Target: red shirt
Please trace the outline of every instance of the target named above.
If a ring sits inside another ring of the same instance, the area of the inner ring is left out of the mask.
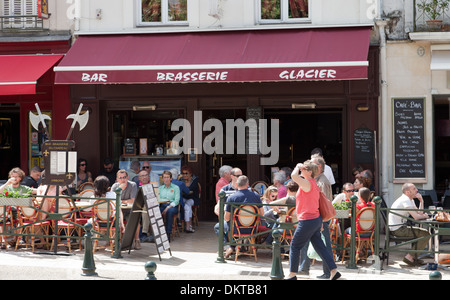
[[[356,205],[357,212],[358,211],[359,211],[366,207],[375,207],[374,203],[370,202],[367,203],[363,201],[361,201],[361,203]],[[360,226],[359,225],[359,216],[357,216],[356,223],[356,231],[360,231],[362,230]]]
[[[219,198],[218,194],[222,188],[224,186],[229,184],[229,183],[225,178],[221,177],[218,181],[216,185],[215,195],[216,197],[216,204],[219,200]]]
[[[311,185],[311,188],[309,192],[304,192],[301,187],[296,194],[296,200],[297,220],[308,220],[317,218],[320,216],[319,207],[319,189],[313,177],[312,179],[308,179]]]

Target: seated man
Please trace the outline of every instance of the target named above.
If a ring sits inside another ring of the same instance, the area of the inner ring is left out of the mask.
[[[260,204],[262,203],[259,195],[253,191],[249,190],[249,181],[246,175],[242,175],[238,177],[237,182],[238,191],[228,197],[225,208],[224,221],[229,223],[231,220],[232,212],[231,207],[228,203],[253,203]],[[231,247],[226,250],[225,257],[229,257],[234,251],[232,247]],[[264,211],[263,206],[260,206],[258,214],[264,215]],[[227,228],[231,228],[230,223]]]
[[[135,182],[129,180],[128,172],[124,169],[120,169],[116,174],[116,178],[117,182],[112,185],[111,190],[114,192],[119,186],[122,190],[121,196],[122,204],[128,204],[132,205],[136,197],[138,190],[137,186]],[[138,226],[135,237],[134,249],[139,250],[141,249],[139,237],[139,226]],[[128,220],[130,215],[131,209],[123,210],[123,214],[124,220]]]
[[[34,188],[38,188],[40,184],[41,178],[42,169],[38,166],[34,166],[30,171],[30,175],[26,176],[23,180],[21,184],[27,186]]]
[[[424,250],[428,243],[430,235],[427,229],[423,228],[407,226],[406,221],[402,216],[406,217],[410,216],[416,220],[426,219],[429,217],[424,211],[406,210],[397,210],[389,213],[389,228],[392,234],[393,235],[399,237],[407,237],[412,239],[416,238],[427,237],[419,240],[411,245],[412,248],[416,250]],[[423,198],[413,183],[405,183],[402,187],[402,195],[391,206],[392,209],[417,209],[417,208],[413,199],[416,198],[420,201],[419,210],[424,208]],[[402,261],[411,266],[416,266],[424,264],[423,261],[417,258],[417,253],[408,253]]]

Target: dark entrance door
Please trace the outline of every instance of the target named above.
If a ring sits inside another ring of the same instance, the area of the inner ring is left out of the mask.
[[[0,110],[0,156],[2,159],[2,164],[0,164],[0,180],[7,180],[9,171],[13,168],[20,166],[20,115],[19,108],[12,108],[2,107]]]
[[[342,168],[345,158],[344,152],[347,147],[343,143],[343,130],[342,109],[328,109],[324,110],[320,109],[310,110],[291,110],[265,110],[265,118],[276,118],[280,120],[279,151],[280,151],[279,160],[277,166],[281,168],[287,166],[293,168],[298,163],[310,159],[311,150],[317,147],[322,149],[326,163],[332,168],[336,181],[335,188],[341,186]],[[270,166],[266,166],[265,175],[270,175]]]
[[[219,172],[220,167],[224,165],[229,165],[233,167],[239,167],[242,171],[244,175],[247,174],[247,154],[237,154],[237,151],[234,151],[230,154],[225,153],[221,154],[215,154],[211,155],[203,154],[203,161],[205,161],[205,171],[206,179],[205,181],[206,187],[202,189],[202,198],[205,197],[202,201],[202,207],[200,208],[202,211],[202,220],[217,220],[217,216],[214,214],[213,210],[216,203],[215,198],[215,186],[220,177]],[[233,119],[231,120],[241,119],[246,120],[246,109],[223,109],[221,110],[203,110],[203,121],[212,118],[219,119],[222,123],[225,137],[225,124],[227,119]],[[227,139],[224,137],[223,145],[224,153],[226,148]],[[210,132],[203,132],[203,139],[210,134]],[[237,146],[233,140],[233,147]]]

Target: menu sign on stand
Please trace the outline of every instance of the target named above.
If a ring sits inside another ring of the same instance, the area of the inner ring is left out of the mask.
[[[393,106],[394,154],[394,182],[399,183],[407,182],[426,183],[425,149],[425,98],[397,98],[393,100]]]
[[[147,206],[147,211],[149,216],[150,222],[150,227],[154,237],[157,250],[160,260],[161,260],[160,254],[167,250],[171,253],[170,246],[167,234],[165,228],[164,220],[160,211],[158,200],[152,184],[148,184],[141,187],[141,189],[144,195]]]
[[[167,250],[171,253],[170,246],[165,228],[163,217],[159,209],[159,203],[152,184],[148,184],[142,186],[138,191],[135,200],[131,209],[131,214],[128,220],[122,240],[121,245],[121,250],[129,249],[131,251],[133,241],[140,218],[141,214],[147,212],[150,219],[150,226],[155,242],[159,258],[161,261],[161,256],[160,254]],[[144,204],[147,204],[147,211],[144,208]]]

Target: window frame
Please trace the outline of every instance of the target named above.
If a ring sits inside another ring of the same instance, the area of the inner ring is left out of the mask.
[[[186,9],[187,19],[186,21],[169,21],[169,0],[161,0],[161,22],[146,22],[142,21],[142,0],[135,0],[136,6],[137,21],[136,24],[137,27],[144,27],[167,26],[189,26],[189,1],[187,0],[187,5]]]
[[[281,10],[281,18],[279,19],[262,19],[261,12],[261,4],[262,0],[255,0],[256,2],[257,15],[259,24],[283,24],[288,23],[286,24],[301,23],[311,23],[311,0],[308,4],[308,18],[289,18],[289,0],[280,0]]]

